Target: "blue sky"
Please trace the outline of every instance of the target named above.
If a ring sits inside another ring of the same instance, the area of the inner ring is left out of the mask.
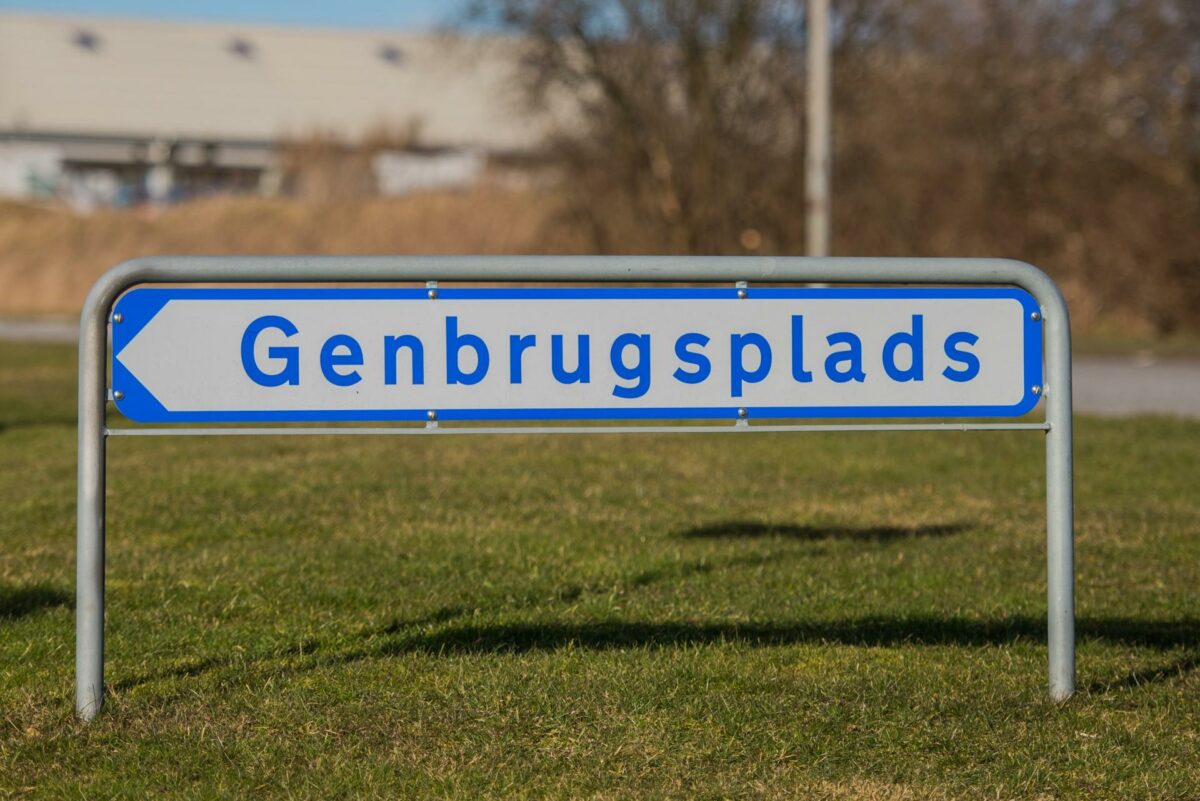
[[[360,27],[428,28],[453,18],[461,3],[456,0],[0,0],[0,9],[108,16],[244,21],[312,25],[334,25]]]

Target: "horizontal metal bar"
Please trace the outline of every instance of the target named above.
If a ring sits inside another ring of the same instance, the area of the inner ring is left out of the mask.
[[[107,436],[246,436],[393,435],[532,434],[640,434],[779,433],[881,431],[955,431],[1050,430],[1049,424],[1044,422],[1026,423],[967,423],[863,424],[759,425],[645,426],[556,426],[448,427],[443,424],[436,427],[281,427],[192,428],[176,427],[152,428],[112,428],[104,430]]]
[[[682,282],[771,281],[780,282],[1014,284],[1035,292],[1058,292],[1051,281],[1040,271],[1025,263],[1002,259],[954,258],[840,258],[693,256],[540,256],[518,255],[482,256],[454,255],[446,256],[162,256],[138,258],[113,268],[94,286],[95,299],[111,301],[123,290],[138,283],[360,282],[491,281],[577,282],[590,281]]]

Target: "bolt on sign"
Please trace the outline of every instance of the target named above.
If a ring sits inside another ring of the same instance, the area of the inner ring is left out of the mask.
[[[1074,692],[1073,494],[1070,335],[1066,306],[1054,282],[1031,265],[1006,260],[683,257],[169,257],[138,259],[111,269],[91,289],[80,319],[76,710],[85,721],[97,715],[103,700],[106,441],[115,436],[449,435],[523,433],[590,434],[633,432],[733,434],[830,431],[1023,429],[1041,431],[1046,443],[1048,669],[1050,696],[1061,701]],[[109,427],[108,400],[133,424]],[[1020,419],[1041,405],[1044,420]],[[571,286],[527,288],[514,282]],[[387,282],[413,288],[365,286]]]

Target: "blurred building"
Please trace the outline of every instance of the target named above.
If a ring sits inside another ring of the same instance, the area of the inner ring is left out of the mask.
[[[511,81],[518,62],[517,43],[497,38],[456,38],[444,35],[252,25],[125,20],[0,12],[0,196],[64,198],[79,206],[171,200],[216,191],[274,191],[278,187],[281,143],[317,134],[353,143],[374,132],[407,139],[407,146],[374,159],[382,192],[472,181],[490,155],[527,153],[537,142],[541,131],[529,115],[518,113]]]

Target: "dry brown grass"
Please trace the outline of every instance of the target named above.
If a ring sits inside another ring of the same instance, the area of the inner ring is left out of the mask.
[[[567,252],[581,248],[553,222],[557,203],[549,194],[482,187],[466,192],[431,192],[402,198],[349,200],[326,204],[280,199],[222,197],[184,204],[159,211],[102,211],[88,216],[12,203],[0,204],[0,314],[64,314],[77,312],[90,286],[105,269],[133,257],[160,254],[493,254]]]
[[[105,210],[84,217],[62,209],[0,202],[0,315],[76,315],[90,286],[105,269],[137,256],[175,254],[507,254],[582,253],[595,250],[584,224],[567,212],[558,190],[509,190],[492,183],[464,192],[427,192],[400,198],[366,198],[321,202],[282,198],[220,197],[178,205],[161,210]],[[1105,304],[1112,283],[1099,268],[1083,272],[1070,269],[1070,261],[1050,259],[1037,262],[1060,282],[1069,303],[1076,333],[1151,338],[1155,321],[1142,304]],[[653,253],[668,250],[640,239],[624,227],[617,252]],[[1006,255],[963,241],[939,251],[919,255]],[[890,249],[874,246],[869,225],[861,232],[859,249],[843,248],[841,252],[861,255]],[[1170,288],[1159,276],[1144,281],[1156,291]]]

